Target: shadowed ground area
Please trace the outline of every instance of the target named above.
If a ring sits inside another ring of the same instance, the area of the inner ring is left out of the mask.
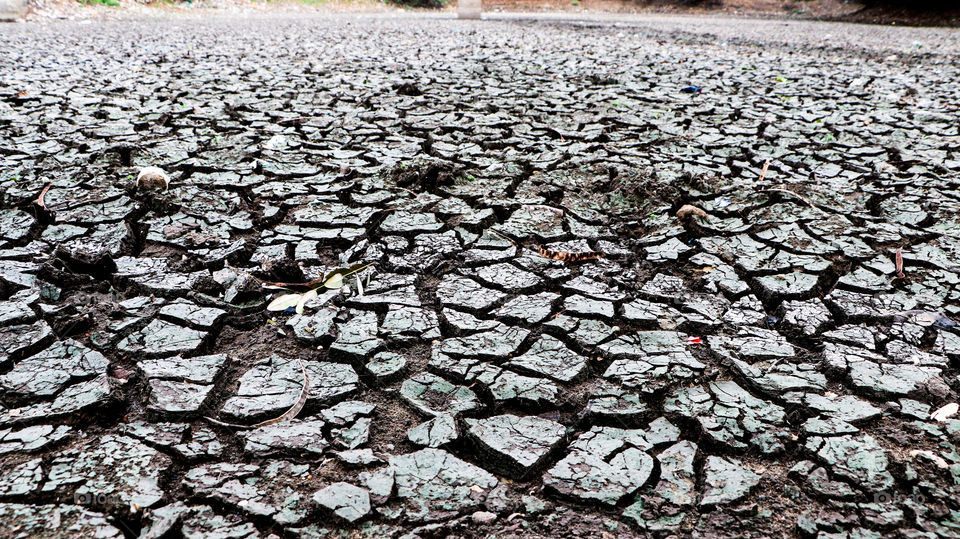
[[[960,425],[951,406],[960,390],[960,149],[958,31],[660,16],[583,18],[504,16],[481,22],[456,21],[445,15],[301,15],[256,18],[163,16],[147,20],[12,25],[0,40],[0,536],[183,537],[695,536],[948,537],[960,535]],[[265,310],[279,292],[265,283],[323,283],[334,269],[371,264],[288,311]],[[169,174],[169,189],[152,189],[137,177],[149,165]],[[295,420],[275,419],[306,401]]]

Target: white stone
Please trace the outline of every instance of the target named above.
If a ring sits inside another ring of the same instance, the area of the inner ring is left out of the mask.
[[[28,6],[27,4],[27,0],[0,0],[0,22],[8,21],[12,21],[22,17],[26,14]]]
[[[482,4],[482,0],[458,0],[458,17],[461,19],[481,19]]]

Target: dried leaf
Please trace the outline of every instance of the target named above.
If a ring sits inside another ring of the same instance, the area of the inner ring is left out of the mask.
[[[316,298],[318,295],[316,289],[313,289],[301,295],[300,299],[296,305],[295,310],[297,314],[303,314],[305,304],[309,301]]]
[[[897,249],[895,257],[896,273],[897,277],[902,279],[906,277],[903,270],[904,265],[902,251],[902,247]]]
[[[334,274],[329,277],[323,284],[324,288],[336,289],[340,289],[343,285],[343,274]]]
[[[358,295],[359,297],[363,297],[364,293],[364,290],[362,282],[360,276],[356,277],[356,284]]]
[[[373,265],[369,263],[367,264],[357,264],[347,268],[340,268],[333,271],[328,274],[326,279],[323,284],[324,287],[335,289],[340,288],[343,284],[343,278],[360,272]]]
[[[267,307],[267,311],[283,311],[297,306],[301,299],[302,294],[284,294],[274,299]]]
[[[708,219],[708,214],[702,209],[696,206],[686,204],[681,206],[676,213],[676,217],[681,220],[686,220],[692,217],[697,217],[704,220]]]
[[[948,463],[941,457],[937,455],[931,451],[927,450],[918,450],[914,449],[916,450],[912,450],[908,453],[911,458],[915,458],[919,456],[923,456],[933,462],[938,468],[945,469],[949,467]]]
[[[960,409],[960,405],[957,403],[950,403],[940,408],[931,414],[931,419],[942,422],[957,414]]]

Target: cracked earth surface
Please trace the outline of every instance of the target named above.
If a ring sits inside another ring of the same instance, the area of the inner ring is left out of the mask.
[[[624,536],[954,537],[960,534],[960,420],[931,420],[931,412],[957,399],[960,301],[960,73],[952,53],[788,45],[677,32],[679,27],[339,16],[200,22],[183,19],[14,27],[0,38],[0,300],[0,535],[61,537]],[[264,281],[308,282],[336,267],[373,263],[364,295],[345,289],[322,292],[300,314],[266,312]],[[305,407],[296,420],[240,430],[210,422],[204,416],[249,426],[280,415],[297,401],[302,385],[301,364],[311,380]],[[134,188],[143,166],[160,166],[172,175],[166,193]],[[606,257],[573,262],[545,258],[536,248],[569,253],[601,252]],[[852,40],[866,28],[828,26]],[[706,88],[699,97],[678,93],[691,82]],[[704,210],[705,219],[681,210],[687,204]]]

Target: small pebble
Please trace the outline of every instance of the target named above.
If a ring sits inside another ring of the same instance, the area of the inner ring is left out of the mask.
[[[494,513],[487,511],[478,511],[473,513],[471,517],[474,523],[483,525],[491,523],[495,521],[497,517]]]

